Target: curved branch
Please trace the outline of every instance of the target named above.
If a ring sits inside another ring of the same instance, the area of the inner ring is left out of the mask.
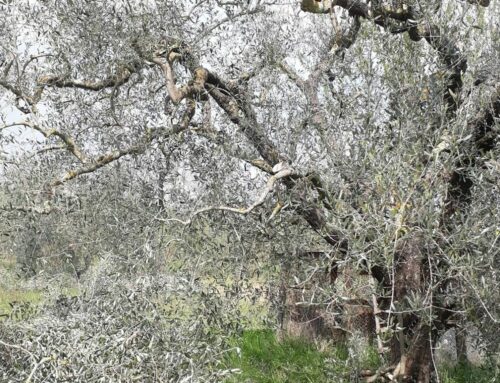
[[[286,157],[281,154],[269,138],[262,126],[258,122],[251,105],[243,95],[232,92],[232,87],[230,83],[223,80],[215,73],[208,72],[207,80],[205,84],[205,88],[207,92],[226,113],[232,122],[238,126],[240,130],[262,157],[264,166],[258,166],[265,171],[277,164],[281,162],[287,162]],[[326,242],[338,249],[345,255],[348,248],[348,241],[342,232],[328,225],[325,214],[320,206],[311,206],[305,202],[305,205],[298,208],[298,214],[302,216],[314,230],[320,234]],[[296,179],[304,179],[304,177],[294,174],[284,179],[284,183],[288,190],[292,191],[296,185]],[[190,59],[188,68],[194,71],[196,67],[196,61]],[[176,220],[180,222],[190,222],[190,220],[186,221]],[[300,200],[302,205],[304,201]],[[305,179],[306,182],[311,181]],[[215,210],[212,206],[211,210]]]
[[[32,96],[26,95],[21,88],[13,85],[8,82],[4,79],[0,79],[0,86],[9,91],[16,96],[16,106],[22,113],[28,114],[32,112],[31,108],[36,112],[36,105],[40,100],[43,92],[44,86],[37,86],[35,91]],[[29,107],[24,106],[19,103],[20,100],[24,101]]]
[[[177,87],[174,72],[172,68],[172,63],[178,58],[171,51],[168,58],[165,63],[160,57],[153,57],[152,61],[159,66],[160,66],[164,73],[167,91],[171,100],[174,104],[177,104],[187,97],[193,97],[201,94],[208,77],[208,72],[206,69],[199,67],[193,70],[193,79],[192,84],[185,85],[181,87]]]
[[[245,208],[241,208],[225,206],[211,206],[200,209],[195,212],[191,215],[190,219],[183,221],[179,219],[169,219],[161,220],[166,222],[173,221],[178,222],[184,225],[190,225],[195,218],[199,215],[207,212],[216,210],[221,211],[225,211],[242,215],[247,215],[251,212],[256,208],[261,205],[265,202],[267,196],[272,192],[277,181],[281,179],[286,178],[293,175],[293,169],[287,166],[269,178],[264,189],[261,193],[260,197],[251,205]]]
[[[142,145],[136,145],[129,148],[122,150],[116,150],[108,153],[99,157],[88,165],[80,168],[68,171],[62,178],[53,182],[51,186],[58,186],[81,175],[93,172],[118,159],[124,156],[134,154],[138,154],[142,153],[146,148]]]
[[[87,160],[82,167],[74,169],[69,171],[61,178],[52,182],[51,186],[53,187],[58,186],[66,182],[85,174],[91,173],[125,156],[143,154],[147,149],[150,143],[155,139],[159,137],[166,137],[178,133],[187,129],[187,125],[178,124],[168,131],[167,131],[162,127],[151,129],[147,129],[144,139],[140,143],[133,145],[128,148],[109,152],[91,160]]]
[[[64,76],[51,75],[41,76],[38,80],[38,84],[44,86],[49,86],[61,88],[78,88],[91,91],[99,91],[107,88],[118,87],[128,82],[132,75],[140,70],[141,66],[137,63],[131,63],[133,64],[119,70],[117,74],[105,79],[96,81],[84,80],[69,79]]]
[[[69,171],[60,179],[53,181],[51,185],[53,187],[58,186],[81,175],[91,173],[125,156],[135,154],[142,154],[146,150],[147,146],[156,136],[150,130],[146,134],[145,142],[137,144],[125,149],[112,151],[97,158],[91,161],[85,166]]]
[[[440,58],[445,65],[448,72],[446,84],[446,91],[444,95],[444,100],[447,105],[449,114],[453,114],[458,109],[459,93],[462,88],[462,73],[467,69],[467,61],[462,55],[456,44],[444,35],[438,26],[430,24],[424,21],[417,23],[414,21],[419,19],[420,15],[409,6],[403,5],[396,8],[386,6],[374,8],[372,3],[372,7],[358,0],[327,0],[323,1],[309,0],[302,0],[301,7],[303,11],[313,13],[329,13],[335,5],[345,9],[352,15],[370,20],[394,33],[407,32],[412,40],[417,41],[423,38],[438,52]],[[386,19],[391,19],[399,22],[403,22],[400,28],[394,29],[386,23]],[[483,3],[487,5],[484,1],[478,0],[477,3]]]
[[[22,121],[0,127],[0,131],[12,127],[19,126],[23,126],[28,127],[42,134],[46,138],[53,136],[57,137],[65,144],[64,148],[74,155],[80,162],[85,163],[87,162],[87,157],[83,152],[77,145],[73,138],[69,135],[61,131],[54,129],[44,129],[39,125],[33,122],[29,121]]]

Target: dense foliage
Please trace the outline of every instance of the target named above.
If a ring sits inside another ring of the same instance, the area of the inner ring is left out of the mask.
[[[375,321],[374,337],[384,365],[366,375],[368,380],[396,379],[428,383],[435,372],[434,348],[440,335],[451,328],[475,328],[488,355],[497,353],[499,345],[495,330],[499,320],[500,163],[499,159],[500,71],[499,3],[486,0],[302,1],[261,0],[247,1],[196,0],[182,1],[23,0],[0,2],[0,115],[2,252],[17,258],[21,275],[47,279],[71,274],[83,295],[70,303],[62,319],[54,301],[27,325],[15,324],[2,349],[4,376],[19,380],[110,379],[130,381],[144,374],[154,381],[213,381],[226,341],[236,327],[263,319],[275,327],[322,322],[309,330],[312,337],[331,337],[339,327],[346,333],[359,306]],[[171,313],[156,316],[156,310],[181,290],[193,309],[175,329],[164,324]],[[133,359],[145,364],[144,370],[126,369]],[[358,273],[364,275],[354,286],[349,279]],[[160,359],[173,361],[156,371]]]

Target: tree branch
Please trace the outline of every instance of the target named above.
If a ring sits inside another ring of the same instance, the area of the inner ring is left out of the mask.
[[[81,175],[93,172],[110,163],[124,156],[141,153],[146,149],[141,145],[136,145],[123,150],[116,150],[108,153],[99,157],[95,160],[90,163],[86,166],[76,169],[68,171],[62,178],[53,182],[51,186],[58,186]]]
[[[441,30],[436,26],[424,21],[414,23],[421,18],[410,6],[403,6],[395,8],[387,6],[373,8],[373,1],[371,6],[358,0],[330,0],[324,1],[306,0],[302,0],[301,5],[302,10],[306,12],[317,13],[330,13],[334,6],[338,6],[348,10],[351,15],[370,20],[377,24],[382,26],[392,32],[407,32],[412,40],[417,41],[423,38],[437,51],[448,72],[444,97],[450,115],[454,113],[458,108],[459,94],[462,88],[462,72],[465,72],[467,65],[466,59],[462,56],[457,46],[443,34]],[[392,31],[391,26],[386,23],[385,19],[392,19],[403,23],[400,28]]]
[[[19,104],[20,100],[24,101],[28,106],[36,110],[36,104],[40,101],[44,87],[45,86],[37,86],[36,90],[33,96],[29,96],[25,94],[19,87],[12,85],[4,79],[0,79],[0,86],[4,88],[12,93],[16,96],[16,106],[22,113],[28,114],[33,111],[26,107]]]
[[[461,208],[466,207],[470,202],[474,184],[472,179],[469,173],[471,168],[476,167],[483,162],[484,155],[494,149],[500,135],[498,129],[495,129],[495,122],[500,116],[500,84],[498,84],[487,107],[477,112],[475,116],[467,123],[467,128],[466,133],[471,135],[471,139],[462,142],[459,149],[461,154],[456,161],[454,165],[454,169],[449,180],[449,188],[445,203],[445,209],[443,217],[443,224],[446,227],[450,218]]]
[[[87,160],[84,164],[85,166],[68,171],[63,177],[52,182],[51,186],[54,187],[76,178],[81,175],[91,173],[125,156],[143,154],[153,140],[159,137],[167,137],[171,135],[176,134],[187,129],[189,123],[183,124],[181,120],[181,124],[174,126],[171,130],[167,131],[162,127],[147,130],[142,142],[125,149],[111,151],[96,158],[91,160]],[[184,120],[188,120],[186,116]]]
[[[234,21],[236,19],[246,15],[252,15],[260,12],[263,11],[263,7],[256,7],[256,8],[244,11],[230,17],[223,18],[223,19],[211,26],[203,30],[202,35],[197,36],[194,40],[195,44],[207,36],[214,30],[218,28],[224,24],[230,21]]]
[[[19,126],[23,126],[28,127],[42,134],[46,138],[50,138],[51,136],[55,136],[59,138],[65,144],[65,148],[77,158],[80,162],[85,163],[87,162],[87,157],[83,152],[76,144],[73,138],[69,135],[65,133],[55,129],[44,129],[39,125],[33,122],[29,121],[22,121],[0,127],[0,131],[12,127]]]
[[[444,94],[444,100],[447,105],[447,110],[449,115],[453,115],[458,108],[460,93],[463,84],[462,79],[462,72],[465,72],[467,68],[467,60],[461,53],[458,47],[444,35],[440,31],[438,27],[424,22],[419,24],[415,27],[411,28],[408,32],[410,36],[413,40],[417,40],[423,38],[437,51],[441,61],[445,64],[447,73],[445,73],[446,81],[446,90]]]
[[[361,25],[358,16],[352,17],[352,23],[349,29],[345,31],[341,31],[338,25],[335,29],[335,35],[331,38],[327,51],[319,61],[309,76],[306,81],[302,79],[285,63],[281,61],[278,65],[288,77],[292,81],[295,83],[305,96],[311,112],[311,116],[305,120],[306,125],[309,120],[323,129],[326,129],[326,118],[325,114],[321,109],[318,97],[318,90],[320,79],[325,73],[329,71],[335,59],[342,56],[345,51],[350,48],[355,41]],[[336,17],[332,13],[332,18]]]
[[[208,95],[212,97],[230,119],[236,125],[262,157],[266,169],[282,162],[288,162],[285,156],[281,155],[277,148],[271,141],[263,128],[258,122],[254,111],[250,103],[235,82],[224,81],[215,73],[206,71],[205,89]],[[320,204],[311,204],[304,195],[295,192],[297,182],[301,181],[306,184],[305,193],[312,186],[307,178],[296,174],[289,174],[283,181],[288,190],[295,194],[299,203],[297,213],[303,217],[313,229],[321,235],[323,239],[339,251],[345,257],[348,250],[348,241],[344,233],[328,224],[325,214]],[[182,64],[194,73],[199,67],[195,58],[190,55],[189,60],[183,60]],[[245,214],[246,209],[223,207],[210,207],[197,212],[196,214],[211,210],[225,210]],[[373,276],[381,282],[387,273],[379,268],[373,268]],[[192,218],[187,221],[175,220],[188,225]],[[358,25],[354,25],[355,30]]]
[[[205,83],[208,77],[208,71],[203,68],[199,67],[193,70],[193,79],[192,84],[185,85],[179,88],[176,85],[175,75],[172,66],[173,62],[180,56],[174,52],[169,52],[165,63],[159,56],[153,57],[153,62],[159,66],[163,71],[167,90],[170,98],[173,103],[176,104],[180,103],[184,98],[197,96],[202,94]]]
[[[208,76],[205,84],[205,88],[207,92],[225,112],[233,123],[235,123],[253,146],[258,151],[262,158],[265,165],[260,168],[268,170],[268,169],[281,162],[288,162],[287,158],[279,152],[258,122],[251,105],[247,102],[244,94],[239,93],[239,89],[234,89],[233,83],[222,80],[217,74],[207,71]],[[300,205],[297,211],[309,224],[312,228],[316,231],[331,245],[338,249],[345,255],[348,248],[348,242],[344,234],[340,231],[328,225],[325,214],[320,206],[312,205],[307,202],[305,198],[298,196]],[[302,180],[307,183],[311,181],[294,173],[293,177],[286,177],[283,182],[289,191],[294,191],[296,184],[296,180]],[[191,57],[191,59],[182,62],[193,72],[198,67],[195,59]]]
[[[488,7],[490,3],[490,0],[467,0],[468,3],[475,5],[480,5],[484,7]]]
[[[55,187],[84,174],[91,173],[107,165],[108,164],[128,155],[144,153],[148,145],[157,135],[153,135],[151,131],[148,130],[143,143],[139,143],[128,148],[120,150],[115,150],[103,155],[102,155],[91,161],[87,161],[87,165],[67,172],[62,178],[52,182],[51,186]]]
[[[117,74],[105,79],[96,81],[70,79],[63,76],[51,75],[41,76],[38,80],[38,84],[44,86],[49,86],[61,88],[78,88],[91,91],[99,91],[107,88],[118,87],[128,82],[132,75],[140,70],[141,66],[137,63],[133,63],[118,70]]]
[[[200,128],[193,128],[189,130],[221,146],[226,153],[227,154],[232,157],[243,161],[269,174],[272,174],[272,167],[265,161],[261,159],[255,159],[251,153],[246,153],[245,150],[240,147],[235,145],[231,145],[231,140],[223,132],[205,128],[206,127]]]
[[[304,91],[306,81],[305,81],[299,77],[297,73],[284,62],[280,61],[277,66],[286,74],[289,79],[293,82],[303,91]]]
[[[275,185],[278,180],[291,176],[293,173],[293,169],[287,166],[286,166],[275,174],[271,176],[267,182],[265,187],[260,196],[253,204],[245,208],[240,208],[225,206],[212,206],[203,208],[198,210],[192,214],[189,220],[185,221],[177,219],[169,219],[161,220],[166,222],[173,221],[178,222],[184,225],[190,225],[195,218],[199,215],[207,212],[216,210],[221,211],[225,211],[234,213],[242,215],[247,215],[251,212],[256,208],[264,203],[268,194],[272,193]]]

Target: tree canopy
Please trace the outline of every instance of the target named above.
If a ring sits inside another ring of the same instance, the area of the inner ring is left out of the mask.
[[[388,354],[387,365],[366,379],[370,381],[387,378],[429,383],[433,368],[433,348],[439,333],[470,320],[482,328],[492,350],[498,350],[498,342],[487,336],[489,326],[498,325],[498,241],[500,234],[500,164],[499,159],[500,67],[499,3],[486,0],[413,1],[309,0],[296,1],[266,0],[243,1],[201,0],[179,1],[24,0],[0,2],[0,118],[0,147],[2,151],[2,215],[44,221],[55,215],[67,217],[67,211],[83,200],[112,216],[113,206],[102,205],[90,191],[95,184],[109,193],[130,198],[137,194],[136,216],[148,210],[147,218],[135,221],[128,216],[126,225],[161,225],[190,228],[199,220],[214,226],[229,223],[239,231],[253,225],[267,232],[267,242],[280,249],[302,248],[303,233],[323,254],[323,266],[329,270],[333,287],[338,274],[349,269],[370,275],[377,284],[366,300],[375,312],[380,352]],[[340,296],[324,298],[343,304]]]

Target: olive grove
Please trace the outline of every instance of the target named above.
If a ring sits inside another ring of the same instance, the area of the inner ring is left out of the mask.
[[[437,340],[447,329],[475,325],[489,354],[500,351],[495,334],[499,319],[500,154],[499,139],[500,87],[500,4],[493,0],[324,0],[182,1],[22,0],[0,2],[0,116],[2,248],[14,250],[23,273],[30,275],[62,269],[101,293],[79,298],[82,302],[58,302],[79,313],[50,324],[38,322],[38,333],[55,334],[46,349],[70,348],[77,340],[70,323],[80,322],[82,334],[107,331],[108,352],[85,340],[80,352],[55,359],[44,348],[43,336],[31,344],[27,334],[10,334],[0,325],[0,357],[8,377],[21,364],[26,372],[18,381],[60,381],[82,377],[82,381],[146,379],[145,375],[127,375],[125,357],[134,360],[154,349],[144,361],[150,381],[215,381],[231,371],[218,371],[217,352],[210,353],[209,340],[238,325],[238,306],[199,286],[203,268],[223,279],[232,273],[243,284],[250,274],[314,253],[314,259],[295,275],[296,286],[315,284],[307,320],[347,311],[354,300],[369,308],[375,324],[374,341],[385,363],[379,370],[359,372],[366,381],[428,382],[437,378],[434,353]],[[150,296],[166,295],[195,302],[187,316],[216,318],[195,328],[172,325],[155,337],[160,315]],[[336,286],[345,275],[366,275],[371,282],[364,296],[349,296],[349,288]],[[78,360],[97,367],[79,372],[70,365]],[[160,268],[158,257],[170,256],[171,266]],[[109,314],[110,324],[99,329],[93,325]],[[155,370],[157,364],[168,359],[172,370]],[[239,299],[242,293],[239,284],[227,288]],[[183,275],[172,276],[172,264],[179,265]],[[185,355],[190,354],[189,368],[182,369]],[[169,341],[178,354],[161,346]],[[137,299],[140,309],[127,308]],[[139,312],[155,312],[144,319]],[[123,335],[121,327],[135,328]],[[334,336],[324,331],[313,336]],[[114,306],[103,303],[108,295]]]

